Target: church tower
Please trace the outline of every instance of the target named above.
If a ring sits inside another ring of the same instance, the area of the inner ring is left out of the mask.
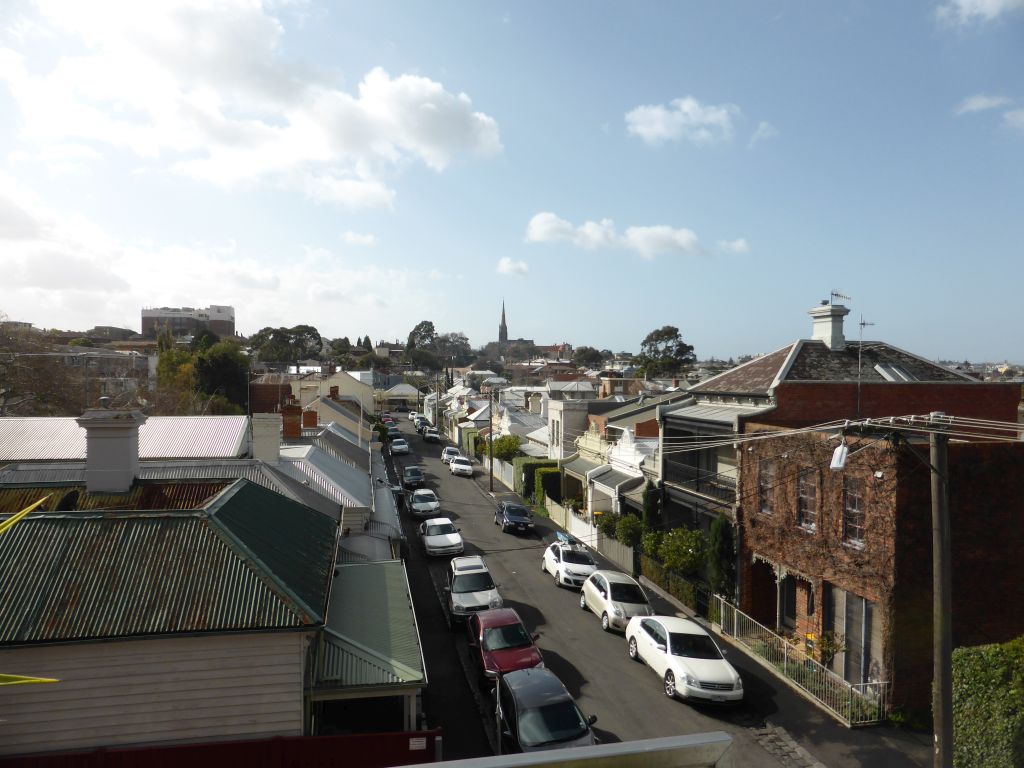
[[[502,311],[500,325],[499,323],[498,340],[499,344],[507,344],[508,340],[508,335],[505,312],[504,302],[502,302]]]

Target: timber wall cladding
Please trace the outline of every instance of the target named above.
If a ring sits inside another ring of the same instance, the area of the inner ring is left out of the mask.
[[[296,735],[303,734],[303,652],[305,635],[297,633],[231,635],[42,646],[0,650],[0,667],[20,674],[60,678],[59,684],[9,686],[0,700],[0,755],[106,746]]]

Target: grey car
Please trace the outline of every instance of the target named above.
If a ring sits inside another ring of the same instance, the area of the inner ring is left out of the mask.
[[[498,677],[495,692],[496,715],[501,725],[501,752],[527,752],[594,745],[597,741],[591,727],[597,720],[595,715],[585,717],[558,677],[547,668],[534,668],[513,671]]]
[[[636,616],[651,616],[654,612],[644,591],[636,581],[626,574],[610,570],[596,570],[582,584],[580,599],[580,609],[592,611],[600,617],[602,630],[609,631],[613,629],[624,630],[631,617]]]

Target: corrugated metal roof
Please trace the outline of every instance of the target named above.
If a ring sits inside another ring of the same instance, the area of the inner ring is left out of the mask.
[[[402,561],[393,561],[374,563],[341,565],[337,567],[328,610],[326,640],[316,683],[317,687],[348,687],[426,684],[427,680],[421,645],[405,569]]]
[[[325,429],[314,439],[314,444],[340,461],[357,467],[365,471],[369,470],[370,462],[368,450],[365,446],[361,447],[330,429]]]
[[[141,459],[182,458],[232,458],[246,455],[248,450],[247,416],[152,416],[139,428],[139,454]],[[71,417],[0,417],[0,463],[21,461],[84,460],[86,455],[86,431]]]
[[[745,406],[706,404],[700,404],[681,407],[665,412],[666,418],[676,418],[710,422],[730,426],[734,425],[736,417],[756,414],[766,409],[766,406]]]
[[[331,499],[344,506],[372,507],[372,498],[370,490],[370,479],[364,471],[338,460],[316,446],[282,446],[280,454],[281,460],[277,466],[279,470],[304,483],[308,482],[309,486]]]
[[[603,487],[613,494],[618,492],[620,486],[632,482],[636,484],[642,484],[642,476],[632,475],[622,471],[612,469],[593,478],[595,485]]]
[[[586,473],[601,466],[601,464],[578,456],[568,460],[561,464],[562,469],[566,472],[582,480],[586,481]]]
[[[42,487],[22,487],[0,486],[0,515],[14,514],[48,493],[53,493],[52,497],[44,506],[46,510],[84,511],[97,510],[109,511],[122,510],[179,510],[196,509],[224,489],[230,481],[222,480],[218,482],[192,483],[137,483],[125,494],[87,493],[85,484]]]

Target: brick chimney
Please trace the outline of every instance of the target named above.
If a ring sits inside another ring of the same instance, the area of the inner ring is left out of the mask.
[[[849,309],[842,305],[829,303],[823,301],[821,305],[808,311],[813,318],[812,335],[812,340],[818,340],[823,342],[832,350],[837,351],[845,349],[845,338],[843,332],[843,318],[850,313]]]
[[[302,428],[315,428],[318,424],[318,414],[316,410],[312,409],[307,409],[302,412]]]
[[[301,407],[293,403],[289,403],[281,408],[283,424],[282,432],[284,439],[299,439],[301,436],[301,417],[302,411]]]
[[[268,463],[275,463],[279,462],[281,440],[280,436],[281,428],[281,416],[276,413],[256,413],[251,416],[252,436],[252,455],[254,459],[258,459]]]
[[[130,490],[139,468],[139,428],[148,418],[138,410],[111,409],[107,407],[110,398],[100,398],[100,407],[86,410],[76,421],[86,432],[86,490],[90,493],[125,493]]]
[[[339,394],[339,386],[331,386],[329,390],[329,396],[331,400],[338,400]]]

